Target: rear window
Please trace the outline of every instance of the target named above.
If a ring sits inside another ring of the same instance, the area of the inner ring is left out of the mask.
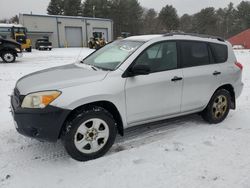
[[[222,63],[227,61],[228,57],[228,47],[226,45],[220,44],[211,43],[209,44],[211,48],[212,54],[214,58],[215,63]]]
[[[181,49],[182,63],[182,67],[191,67],[195,66],[208,65],[210,61],[209,60],[209,55],[207,43],[202,42],[185,41],[181,42]]]

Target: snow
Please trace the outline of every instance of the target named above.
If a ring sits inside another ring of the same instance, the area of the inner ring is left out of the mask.
[[[240,50],[236,51],[237,60],[244,65],[243,79],[245,84],[243,92],[237,103],[237,111],[231,111],[227,119],[219,125],[210,125],[206,123],[197,115],[191,115],[173,119],[157,124],[132,128],[126,131],[124,137],[119,137],[109,153],[103,157],[96,160],[82,163],[73,160],[66,153],[60,141],[56,143],[40,142],[20,135],[16,132],[9,109],[9,97],[17,79],[26,74],[50,67],[71,63],[89,54],[93,50],[76,48],[69,49],[53,49],[53,51],[34,51],[30,53],[25,53],[23,58],[16,63],[10,64],[0,63],[0,181],[0,187],[27,188],[62,187],[107,188],[123,188],[134,187],[139,188],[194,187],[211,188],[209,187],[222,188],[235,187],[250,188],[250,118],[249,114],[250,110],[250,50]]]
[[[11,27],[23,27],[23,25],[19,24],[10,24],[0,23],[0,27],[10,28]]]

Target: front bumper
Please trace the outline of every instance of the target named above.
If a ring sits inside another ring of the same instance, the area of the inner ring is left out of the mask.
[[[17,57],[19,58],[23,57],[23,53],[19,52],[21,53],[17,53]]]
[[[244,86],[245,85],[241,82],[239,83],[235,86],[235,98],[237,99],[241,94],[243,90]]]
[[[44,49],[52,49],[52,46],[40,46],[37,48]]]
[[[11,110],[14,120],[17,131],[21,134],[30,137],[40,140],[44,140],[54,142],[56,142],[60,135],[60,134],[63,124],[70,112],[70,110],[62,109],[57,107],[51,106],[47,106],[46,108],[42,109],[29,109],[21,108],[20,102],[16,98],[16,96],[12,95],[11,98]]]

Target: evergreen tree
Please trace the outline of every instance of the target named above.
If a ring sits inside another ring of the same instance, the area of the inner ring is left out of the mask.
[[[163,7],[159,14],[159,20],[162,27],[162,29],[161,27],[162,32],[169,32],[175,30],[177,30],[179,27],[179,20],[176,9],[171,5],[165,5],[167,6]]]
[[[232,2],[225,8],[220,8],[216,10],[212,7],[205,8],[193,15],[184,14],[183,16],[179,18],[176,10],[173,6],[167,5],[163,7],[159,14],[153,9],[146,10],[142,8],[138,0],[84,0],[82,4],[80,0],[51,0],[47,8],[48,14],[59,15],[77,16],[82,15],[88,17],[96,17],[112,19],[114,24],[113,31],[114,29],[114,37],[120,36],[121,32],[128,32],[133,35],[140,34],[147,34],[168,32],[180,29],[181,31],[193,33],[201,33],[221,36],[225,38],[228,38],[246,29],[250,28],[250,1],[243,1],[235,8]],[[9,22],[18,22],[17,17],[6,20]]]
[[[64,0],[64,15],[69,16],[80,16],[82,12],[82,7],[81,0]]]
[[[158,33],[158,22],[157,15],[158,15],[156,11],[153,9],[147,9],[149,10],[144,10],[143,20],[142,18],[143,25],[141,33],[145,34],[149,34]]]
[[[19,23],[19,19],[18,15],[14,15],[16,16],[13,16],[10,20],[11,23],[15,23],[18,24]]]
[[[111,0],[110,3],[110,17],[114,22],[114,33],[116,37],[120,36],[121,32],[130,32],[132,35],[139,34],[141,26],[142,26],[142,16],[143,12],[142,8],[139,3],[138,0]]]
[[[184,32],[191,33],[193,32],[192,27],[193,27],[192,25],[193,17],[187,14],[184,14],[180,19],[180,27],[179,29]]]
[[[203,9],[198,13],[194,15],[193,20],[193,31],[197,33],[208,34],[209,34],[213,35],[217,30],[216,26],[217,20],[215,10],[213,7],[209,7],[204,9]]]
[[[131,34],[139,34],[141,28],[143,24],[142,25],[142,20],[143,10],[138,1],[139,0],[128,0],[128,8],[127,6],[128,14],[127,18],[128,20],[128,28]]]
[[[61,15],[63,14],[64,4],[63,0],[51,0],[49,4],[47,9],[47,13],[50,15]]]
[[[238,20],[241,20],[237,23],[239,24],[238,27],[240,27],[240,30],[243,30],[247,28],[250,28],[250,2],[248,1],[242,1],[237,7],[237,16]]]
[[[230,36],[235,35],[238,31],[239,33],[239,28],[238,24],[239,20],[237,18],[237,12],[235,8],[234,7],[233,3],[230,3],[227,8],[223,9],[218,9],[217,12],[217,19],[218,19],[217,23],[219,30],[221,30],[221,31],[219,34],[219,35],[225,37],[223,38],[227,38]]]
[[[110,15],[110,2],[107,0],[85,0],[83,3],[83,15],[87,17],[95,17],[108,18]]]

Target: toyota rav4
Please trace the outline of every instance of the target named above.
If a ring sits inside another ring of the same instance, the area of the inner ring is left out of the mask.
[[[178,33],[172,33],[163,35],[157,35],[135,36],[113,42],[91,54],[80,62],[41,71],[25,76],[17,81],[11,100],[12,113],[15,121],[17,131],[22,134],[40,140],[55,141],[62,139],[66,150],[72,158],[81,161],[91,160],[102,156],[110,149],[114,142],[117,134],[123,135],[126,128],[138,125],[198,112],[206,122],[216,124],[221,122],[227,117],[229,110],[236,108],[236,99],[241,94],[243,86],[242,79],[242,71],[243,67],[236,59],[231,44],[218,37]]]

